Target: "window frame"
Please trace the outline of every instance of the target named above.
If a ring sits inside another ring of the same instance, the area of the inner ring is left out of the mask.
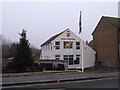
[[[57,41],[55,42],[55,49],[58,50],[60,49],[60,42],[61,41]],[[59,44],[56,44],[57,43],[59,43]]]
[[[80,55],[76,55],[76,60],[75,58],[74,63],[75,65],[80,64]],[[78,64],[77,62],[78,60]]]
[[[80,42],[77,42],[76,41],[76,50],[79,50],[80,48],[80,43]],[[78,45],[77,43],[78,43],[79,43]]]
[[[74,63],[74,55],[63,55],[63,59],[68,61],[68,65],[73,65]],[[72,61],[73,62],[70,61],[71,59]]]
[[[56,55],[55,56],[55,60],[60,60],[60,55],[58,54]]]

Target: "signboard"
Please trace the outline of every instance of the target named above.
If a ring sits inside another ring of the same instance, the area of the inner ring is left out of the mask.
[[[68,48],[64,49],[64,54],[67,55],[72,55],[73,54],[73,50],[71,49],[66,49]]]
[[[75,38],[61,38],[61,40],[75,40]]]

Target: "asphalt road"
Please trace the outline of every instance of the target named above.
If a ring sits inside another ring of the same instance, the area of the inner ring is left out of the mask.
[[[25,90],[29,88],[30,89],[34,89],[34,90],[38,89],[36,90],[40,89],[38,90],[45,89],[52,89],[50,90],[55,89],[59,89],[59,90],[67,88],[118,88],[118,78],[116,77],[112,78],[108,78],[98,79],[84,80],[79,81],[65,82],[50,83],[40,84],[26,85],[17,86],[13,86],[3,87],[3,90],[18,90],[16,89],[21,90]]]

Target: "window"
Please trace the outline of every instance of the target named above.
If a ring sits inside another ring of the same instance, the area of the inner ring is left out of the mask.
[[[68,60],[68,55],[64,55],[63,58],[64,56],[64,60]]]
[[[76,49],[80,49],[80,42],[76,42]]]
[[[73,42],[64,42],[64,48],[71,49],[73,45]]]
[[[69,37],[70,37],[70,33],[67,33],[66,36]]]
[[[60,60],[60,55],[55,55],[55,60]]]
[[[69,65],[73,65],[73,55],[69,55]]]
[[[55,47],[56,49],[60,49],[60,42],[55,42]]]
[[[51,44],[51,51],[52,49],[52,42]]]
[[[63,58],[64,56],[64,60],[68,60],[69,64],[69,65],[73,65],[73,55],[64,55]]]
[[[80,55],[76,55],[76,60],[74,60],[74,64],[79,64],[80,59]]]
[[[50,44],[48,44],[48,49],[50,49]]]

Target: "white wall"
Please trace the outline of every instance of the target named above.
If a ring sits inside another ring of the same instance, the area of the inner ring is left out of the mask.
[[[50,47],[50,49],[48,49],[48,45],[44,45],[41,49],[42,49],[42,57],[43,55],[42,59],[47,59],[47,58],[44,58],[44,56],[48,56],[48,59],[53,59],[55,59],[55,55],[59,54],[60,56],[60,60],[63,60],[63,55],[74,55],[74,60],[76,59],[76,55],[80,55],[80,64],[74,65],[75,64],[71,65],[68,65],[69,70],[71,67],[71,69],[74,68],[81,69],[82,64],[81,55],[82,57],[81,53],[81,49],[76,50],[76,42],[81,42],[81,39],[72,32],[70,30],[70,37],[68,37],[66,36],[67,32],[66,30],[64,33],[63,33],[51,42],[52,44],[52,51]],[[83,54],[84,58],[83,56],[84,60],[84,68],[94,66],[95,62],[95,51],[91,49],[88,45],[87,46],[85,42],[84,44],[84,47],[83,52],[84,56]],[[63,42],[66,41],[72,41],[73,43],[73,48],[68,50],[72,51],[70,52],[72,53],[67,53],[64,48],[63,45],[64,47]],[[55,42],[58,41],[60,42],[60,49],[58,50],[56,50],[54,46],[55,46]],[[60,38],[65,38],[69,39],[67,38],[72,38],[76,40],[63,40]]]
[[[90,67],[95,65],[95,54],[96,52],[89,47],[89,46],[84,43],[83,54],[83,67],[85,68]]]
[[[71,53],[69,53],[69,55],[74,55],[72,54],[76,55],[80,55],[80,50],[76,50],[76,42],[80,42],[81,41],[79,37],[77,37],[74,33],[70,31],[71,34],[70,37],[67,37],[66,35],[67,31],[63,33],[58,37],[51,42],[52,44],[52,50],[45,48],[48,46],[44,45],[41,49],[42,49],[42,55],[44,59],[44,56],[49,56],[51,60],[52,59],[55,59],[55,55],[57,54],[61,55],[60,59],[63,60],[63,55],[67,54],[66,55],[68,54],[66,53],[64,47],[63,46],[63,42],[66,41],[72,41],[73,43],[73,49],[71,49]],[[58,41],[60,42],[60,49],[58,50],[56,50],[54,46],[55,46],[55,42]],[[76,40],[61,40],[61,38],[73,38]],[[70,50],[70,49],[69,48],[69,50]],[[75,56],[75,58],[76,58],[76,57]]]

